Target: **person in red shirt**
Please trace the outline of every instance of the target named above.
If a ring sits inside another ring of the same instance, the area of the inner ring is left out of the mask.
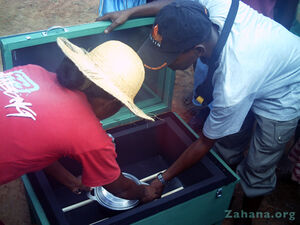
[[[76,193],[80,193],[80,190],[89,190],[90,187],[103,186],[109,191],[119,197],[129,199],[137,199],[146,202],[158,197],[149,185],[138,185],[131,180],[123,176],[116,160],[115,146],[111,138],[104,130],[99,121],[116,113],[124,103],[136,115],[149,120],[153,120],[135,106],[133,100],[144,80],[144,70],[142,62],[135,52],[129,46],[117,41],[109,41],[100,45],[89,53],[77,47],[64,38],[58,38],[57,42],[67,57],[63,60],[56,73],[49,72],[37,65],[28,65],[15,67],[0,74],[0,116],[1,120],[0,127],[1,142],[0,153],[0,185],[13,180],[27,173],[43,169],[49,174]],[[82,163],[82,178],[75,177],[57,161],[65,155]]]

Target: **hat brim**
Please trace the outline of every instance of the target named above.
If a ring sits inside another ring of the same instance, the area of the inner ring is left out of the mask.
[[[108,93],[120,101],[131,111],[136,115],[142,118],[149,120],[154,121],[154,119],[148,116],[140,109],[135,105],[132,99],[123,92],[115,85],[113,83],[105,73],[93,61],[85,50],[71,43],[66,38],[58,37],[57,39],[57,43],[61,49],[68,58],[74,62],[74,63],[85,76],[94,83]]]
[[[145,68],[152,70],[159,70],[169,65],[174,62],[180,53],[173,53],[163,52],[160,47],[157,47],[152,41],[149,37],[148,37],[140,48],[137,52],[140,57],[142,60]]]

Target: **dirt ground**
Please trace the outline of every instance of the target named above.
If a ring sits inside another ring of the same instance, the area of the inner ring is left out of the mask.
[[[52,26],[67,26],[93,22],[97,16],[98,4],[98,0],[41,0],[37,1],[31,0],[0,0],[0,36],[4,36],[47,29]],[[300,202],[300,192],[299,185],[291,182],[288,176],[283,176],[289,166],[289,162],[284,158],[278,171],[279,176],[277,188],[273,193],[265,198],[259,211],[274,213],[282,213],[286,212],[286,218],[261,219],[257,219],[254,224],[257,225],[272,224],[277,225],[300,224],[300,212],[299,208]],[[24,193],[24,188],[20,179],[1,186],[0,187],[0,219],[7,225],[31,225],[29,210]],[[176,79],[172,110],[176,112],[186,121],[190,120],[191,115],[183,103],[183,97],[187,95],[191,89],[193,80],[192,75],[192,69],[185,71],[180,71],[176,73]],[[239,186],[235,190],[233,205],[233,210],[239,210],[241,205],[241,200],[242,192]],[[222,225],[228,225],[233,224],[233,219],[226,219]],[[2,67],[0,60],[0,72]],[[294,211],[296,214],[292,216]]]

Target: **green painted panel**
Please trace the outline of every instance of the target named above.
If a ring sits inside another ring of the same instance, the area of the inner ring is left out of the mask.
[[[13,67],[13,56],[12,51],[17,49],[54,42],[56,41],[56,38],[60,36],[68,38],[73,38],[82,37],[90,35],[102,33],[105,29],[111,22],[100,21],[102,22],[97,22],[67,27],[53,27],[46,30],[39,31],[28,33],[15,35],[11,35],[6,37],[0,37],[0,44],[2,55],[3,67],[4,71]],[[154,22],[154,17],[149,17],[147,18],[141,18],[130,20],[116,29],[114,30],[121,30],[136,27],[140,27],[150,25]]]
[[[224,162],[226,161],[222,161],[224,160],[220,158],[217,153],[215,153],[211,148],[210,153],[212,153],[212,156],[213,154],[215,158],[218,159],[219,162],[233,175],[236,179],[235,183],[238,183],[240,181],[240,177]]]
[[[26,192],[28,196],[28,201],[30,206],[30,210],[31,210],[34,216],[35,217],[31,219],[35,220],[35,224],[42,225],[50,225],[50,224],[40,203],[35,193],[27,176],[28,175],[23,175],[22,178],[22,180],[24,184]]]
[[[230,201],[232,197],[235,185],[234,183],[229,184],[229,185],[222,187],[222,196],[218,198],[216,196],[217,190],[212,191],[198,197],[192,199],[181,204],[160,212],[152,216],[145,218],[133,224],[135,225],[164,225],[168,224],[177,225],[194,225],[196,224],[207,225],[219,223],[224,219],[225,215],[225,210],[228,209]]]
[[[63,36],[67,38],[71,38],[80,37],[91,35],[103,32],[108,25],[110,25],[110,22],[100,21],[102,22],[97,22],[67,27],[61,27],[57,26],[47,29],[49,30],[44,30],[28,33],[0,37],[0,40],[3,45],[4,50],[8,45],[9,49],[15,49],[52,42],[55,41],[58,36]],[[139,27],[153,24],[155,18],[151,17],[146,18],[141,18],[129,20],[125,23],[114,30],[121,30],[135,27]]]

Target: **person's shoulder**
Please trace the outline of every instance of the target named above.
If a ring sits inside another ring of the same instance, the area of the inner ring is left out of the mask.
[[[42,66],[34,64],[26,64],[28,65],[20,66],[21,69],[31,70],[32,71],[37,71],[45,73],[51,73],[51,72],[42,67]]]
[[[39,65],[33,64],[26,64],[28,65],[24,65],[16,66],[12,68],[5,70],[4,73],[8,73],[18,71],[24,71],[33,72],[48,73],[52,73],[46,70],[46,69]]]

